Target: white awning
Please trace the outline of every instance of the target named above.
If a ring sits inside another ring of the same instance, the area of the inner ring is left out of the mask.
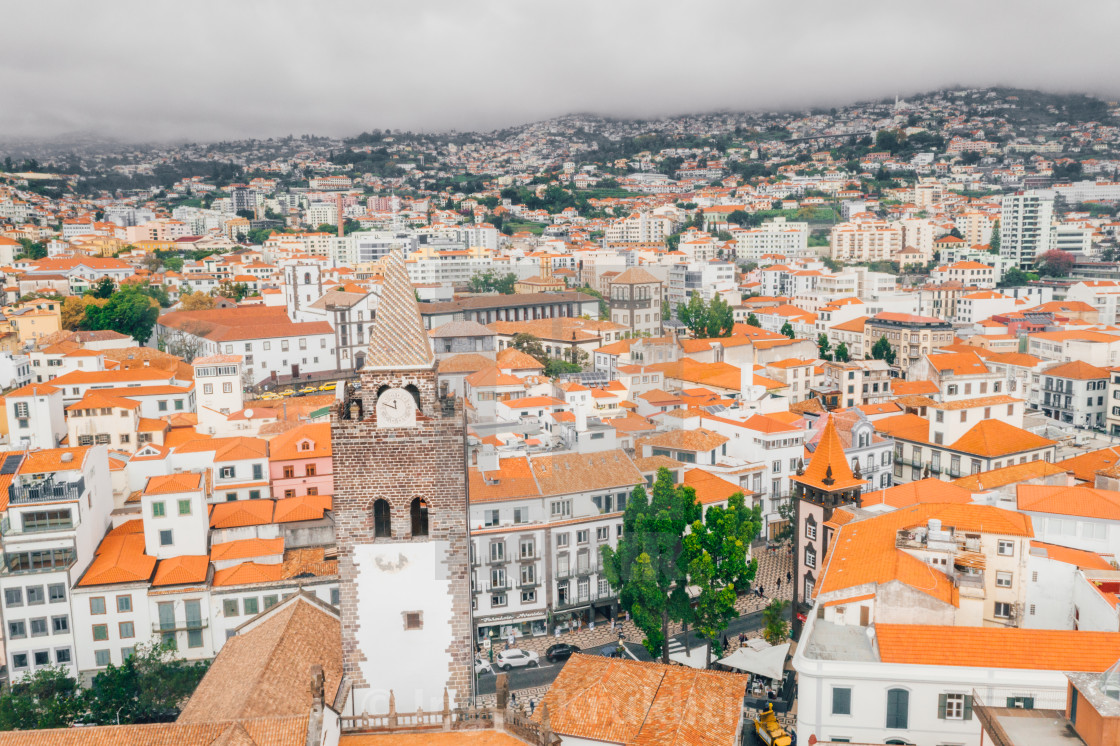
[[[759,650],[754,650],[749,647],[741,647],[730,655],[718,661],[720,664],[773,679],[781,679],[790,646],[790,642],[776,646],[772,646]]]
[[[671,652],[669,656],[671,661],[696,669],[704,669],[707,667],[708,653],[708,647],[706,643],[694,647],[687,651]]]

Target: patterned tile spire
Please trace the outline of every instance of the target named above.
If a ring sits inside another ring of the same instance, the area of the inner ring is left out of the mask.
[[[428,335],[421,318],[413,286],[409,279],[403,254],[395,250],[379,260],[374,269],[383,276],[382,290],[370,336],[364,369],[402,369],[434,367],[435,361]]]

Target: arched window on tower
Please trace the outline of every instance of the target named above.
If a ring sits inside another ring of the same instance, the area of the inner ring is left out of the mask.
[[[421,498],[415,498],[412,502],[410,507],[411,525],[411,535],[414,537],[428,535],[428,523],[429,519],[427,501]]]
[[[304,276],[304,280],[305,284],[311,284],[311,275],[309,272],[305,272]]]
[[[384,499],[379,499],[375,501],[373,508],[374,528],[374,534],[375,538],[391,538],[392,534],[391,529],[391,514],[389,502]]]

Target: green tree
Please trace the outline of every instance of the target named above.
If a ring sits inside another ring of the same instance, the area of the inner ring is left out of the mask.
[[[111,297],[115,291],[116,287],[112,278],[108,276],[102,278],[92,285],[88,293],[96,298],[107,299]]]
[[[727,222],[743,227],[753,227],[761,224],[761,219],[755,215],[742,210],[733,210],[727,217]]]
[[[150,337],[159,313],[159,305],[137,285],[130,284],[124,286],[102,306],[88,305],[85,310],[85,315],[81,323],[84,330],[111,330],[131,336],[141,345],[145,344]]]
[[[691,333],[695,337],[704,337],[707,330],[708,320],[708,307],[697,291],[693,291],[687,304],[678,305],[677,313],[678,319]]]
[[[138,646],[132,655],[119,666],[110,665],[95,676],[86,696],[89,722],[100,724],[112,724],[117,722],[118,712],[121,723],[171,722],[176,719],[183,704],[195,689],[210,663],[185,661],[168,645],[145,643]]]
[[[832,360],[831,349],[831,343],[827,334],[823,333],[820,333],[817,338],[817,342],[819,357],[823,360]]]
[[[687,562],[690,586],[700,589],[694,600],[693,619],[697,631],[708,640],[708,664],[710,667],[713,655],[720,657],[724,653],[721,637],[729,621],[739,615],[735,607],[738,592],[747,589],[757,573],[757,560],[747,560],[748,548],[761,529],[761,511],[760,507],[748,508],[742,493],[737,493],[729,498],[727,507],[715,506],[707,510],[702,519],[695,520],[684,540],[684,556]]]
[[[999,287],[1015,287],[1025,285],[1032,281],[1040,279],[1038,274],[1026,272],[1017,267],[1013,267],[1004,272],[998,284]]]
[[[70,727],[83,711],[81,691],[77,681],[69,676],[65,667],[52,667],[39,668],[32,674],[17,678],[0,698],[0,730],[25,730]]]
[[[544,375],[553,378],[559,375],[568,374],[579,373],[582,369],[581,365],[563,360],[554,358],[550,358],[544,364]]]
[[[872,349],[872,358],[886,361],[889,365],[893,365],[896,358],[896,354],[884,334],[875,344]]]
[[[718,293],[713,298],[707,309],[705,327],[705,335],[709,338],[721,338],[730,336],[734,326],[734,313],[732,307]]]
[[[780,329],[780,333],[786,336],[792,340],[795,336],[795,332],[791,324],[787,320]]]
[[[522,352],[531,356],[543,364],[546,364],[550,358],[539,339],[533,335],[526,333],[516,333],[510,340],[510,346],[515,348]]]
[[[234,283],[228,280],[225,280],[218,285],[217,294],[235,301],[239,302],[250,293],[249,286],[245,283]]]
[[[17,258],[33,259],[41,259],[47,257],[47,251],[46,244],[41,242],[33,242],[29,239],[25,238],[21,238],[17,240],[22,245],[22,250],[17,256]]]
[[[850,359],[850,354],[845,342],[841,342],[837,347],[835,353],[835,359],[839,362],[848,362]]]
[[[658,471],[651,500],[642,485],[635,488],[625,509],[623,534],[615,550],[604,544],[602,551],[604,572],[612,587],[619,589],[619,601],[622,608],[629,611],[635,624],[645,634],[644,645],[652,657],[661,657],[663,663],[669,663],[667,641],[670,620],[683,621],[691,617],[691,609],[687,593],[687,566],[682,554],[685,529],[702,515],[693,488],[674,485],[671,473],[663,468]]]
[[[789,604],[786,600],[774,599],[763,612],[763,638],[772,645],[780,645],[788,640],[789,629],[784,613]]]
[[[752,311],[748,316],[746,324],[753,327],[760,328],[761,325],[759,320],[756,315]]]
[[[181,272],[183,268],[184,262],[183,258],[179,256],[167,256],[162,259],[164,268],[169,272]]]

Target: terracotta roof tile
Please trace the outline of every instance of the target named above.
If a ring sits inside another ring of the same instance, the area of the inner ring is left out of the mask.
[[[1120,633],[1063,630],[960,626],[876,624],[875,628],[880,657],[884,663],[1085,672],[1103,672],[1120,659]]]
[[[144,495],[154,495],[184,493],[200,490],[202,483],[202,475],[198,472],[182,472],[168,475],[157,475],[149,478],[144,490]]]
[[[145,542],[141,526],[141,533],[123,532],[115,534],[111,532],[103,539],[97,550],[93,561],[78,582],[78,586],[89,586],[130,582],[149,581],[156,566],[156,559],[145,554]],[[141,521],[131,521],[128,523],[141,523]]]
[[[634,486],[644,482],[644,478],[623,450],[609,450],[590,454],[565,453],[532,457],[531,466],[542,496],[560,495],[593,490],[624,488],[628,492]]]
[[[975,425],[948,448],[971,454],[991,458],[1024,452],[1054,445],[1053,441],[997,419],[983,420]]]
[[[273,516],[274,501],[266,499],[258,500],[241,500],[220,503],[210,506],[210,524],[213,529],[267,524],[272,522]]]
[[[1120,520],[1120,492],[1084,486],[1075,487],[1021,484],[1016,488],[1017,506],[1021,511],[1094,518],[1105,520]]]
[[[311,705],[311,666],[320,665],[324,668],[326,701],[333,700],[342,677],[341,630],[337,614],[320,602],[314,602],[299,594],[262,614],[239,629],[239,633],[225,642],[223,647],[179,716],[178,723],[200,723],[218,719],[252,718],[266,714],[277,716],[309,712]]]
[[[697,499],[702,505],[723,502],[729,499],[732,495],[743,492],[742,488],[737,484],[730,482],[702,469],[697,468],[686,471],[684,475],[683,484],[694,489]]]
[[[327,511],[331,511],[333,504],[333,498],[328,495],[305,495],[296,497],[277,499],[275,503],[273,517],[273,521],[277,523],[285,523],[303,521],[319,520],[323,519]]]
[[[1037,541],[1031,541],[1031,554],[1086,569],[1111,571],[1115,569],[1112,564],[1096,553]]]
[[[212,561],[243,559],[274,555],[282,555],[284,551],[284,538],[277,537],[273,539],[262,539],[258,538],[238,540],[222,543],[212,544],[210,555]]]
[[[853,475],[834,422],[834,418],[829,416],[809,463],[803,474],[791,476],[791,481],[826,491],[836,491],[849,489],[866,483],[866,480],[856,479]]]
[[[971,491],[989,490],[1033,479],[1037,479],[1058,474],[1067,473],[1067,468],[1042,460],[1016,464],[972,475],[955,480],[953,484]]]
[[[152,583],[153,586],[183,585],[205,582],[209,569],[209,555],[184,555],[165,559],[159,561]]]
[[[331,457],[330,423],[307,423],[276,436],[268,444],[270,461],[291,460],[311,458],[327,458]]]
[[[235,722],[223,721],[188,723],[162,723],[129,725],[91,726],[72,728],[0,732],[0,746],[267,746],[305,746],[308,727],[307,707],[303,713],[284,717],[263,717]]]
[[[283,564],[265,564],[253,562],[245,562],[234,566],[220,570],[216,570],[211,582],[214,587],[254,584],[281,580],[283,576]]]

